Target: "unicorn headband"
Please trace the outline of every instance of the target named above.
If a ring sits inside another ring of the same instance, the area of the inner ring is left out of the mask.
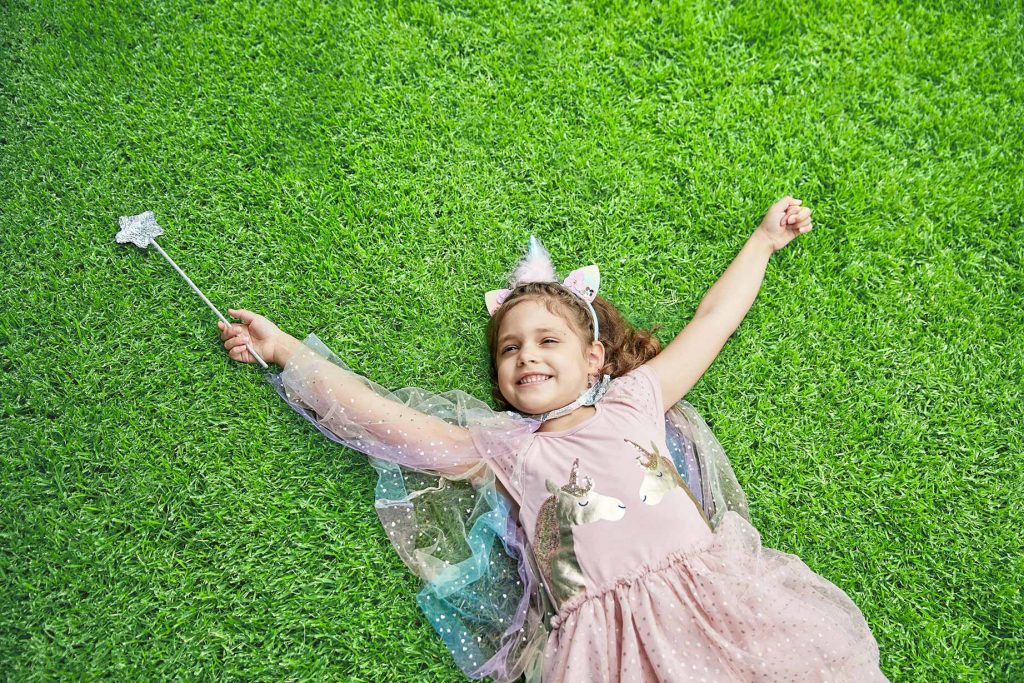
[[[531,282],[559,282],[549,255],[537,238],[531,235],[528,252],[520,261],[510,278],[510,288],[486,291],[485,300],[489,315],[492,316],[517,286]],[[596,297],[600,282],[598,266],[594,264],[572,271],[560,284],[578,297],[587,307],[593,320],[594,342],[599,339],[598,317],[591,303]]]

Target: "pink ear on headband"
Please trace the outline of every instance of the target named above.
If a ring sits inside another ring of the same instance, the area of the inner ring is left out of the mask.
[[[592,303],[596,296],[599,288],[600,280],[599,270],[596,263],[588,266],[572,271],[561,284],[572,291],[587,303]],[[513,290],[509,289],[489,290],[485,295],[485,301],[489,315],[493,316],[495,312],[504,302]]]
[[[564,281],[563,285],[577,293],[582,298],[591,304],[595,298],[599,288],[600,280],[598,265],[594,264],[572,271]]]
[[[494,313],[501,305],[512,291],[511,289],[489,290],[485,295],[485,301],[489,315],[493,317]]]

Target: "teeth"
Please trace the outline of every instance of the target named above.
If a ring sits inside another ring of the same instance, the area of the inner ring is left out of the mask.
[[[531,384],[546,381],[549,377],[537,375],[527,378],[519,383],[522,385]]]

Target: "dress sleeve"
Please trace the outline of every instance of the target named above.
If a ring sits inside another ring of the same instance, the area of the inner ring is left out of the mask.
[[[634,408],[645,417],[660,426],[664,423],[666,409],[663,402],[660,380],[650,365],[644,364],[625,374],[615,379],[607,397],[616,402],[626,403]]]
[[[268,380],[288,404],[328,438],[370,456],[424,472],[441,474],[453,478],[478,474],[481,462],[496,458],[498,468],[508,456],[510,436],[521,433],[524,427],[508,414],[496,412],[480,400],[459,390],[437,394],[410,386],[393,392],[354,372],[314,334],[310,334],[295,351],[279,375],[268,375]]]

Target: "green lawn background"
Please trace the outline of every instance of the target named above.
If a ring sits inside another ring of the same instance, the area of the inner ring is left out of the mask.
[[[358,371],[391,388],[460,389],[487,398],[483,292],[498,287],[532,233],[544,241],[560,271],[600,263],[603,293],[637,326],[663,325],[662,342],[679,331],[774,200],[790,193],[814,209],[815,229],[772,257],[759,299],[711,369],[687,397],[712,425],[733,463],[765,545],[795,554],[854,598],[879,641],[883,671],[894,681],[1024,681],[1022,402],[1024,206],[1024,22],[1017,2],[447,3],[60,3],[0,2],[0,264],[0,671],[6,680],[462,680],[442,644],[415,605],[416,582],[395,555],[373,513],[374,472],[362,456],[329,443],[278,400],[257,369],[226,358],[211,314],[158,254],[114,244],[118,216],[153,210],[167,233],[159,242],[218,306],[261,311],[297,337],[314,331]]]

